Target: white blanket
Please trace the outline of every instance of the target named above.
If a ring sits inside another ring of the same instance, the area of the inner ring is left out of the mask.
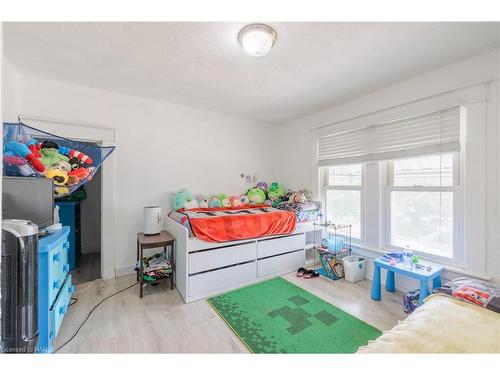
[[[500,353],[500,314],[475,305],[453,299],[445,296],[434,294],[426,299],[424,305],[420,307],[412,314],[389,331],[367,345],[359,348],[358,353]]]

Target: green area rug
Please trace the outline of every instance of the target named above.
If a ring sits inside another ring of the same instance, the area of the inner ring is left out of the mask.
[[[358,348],[381,335],[381,331],[285,280],[281,278],[276,278],[214,297],[207,300],[211,305],[248,348],[252,353],[355,353]]]

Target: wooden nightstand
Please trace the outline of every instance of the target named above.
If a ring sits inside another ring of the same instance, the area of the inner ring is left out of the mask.
[[[175,265],[175,239],[171,234],[166,231],[162,231],[157,235],[146,235],[142,232],[137,233],[137,260],[139,265],[137,273],[137,280],[139,281],[140,289],[140,297],[143,297],[144,284],[156,283],[165,279],[170,279],[170,286],[173,291],[174,287]],[[144,249],[160,248],[160,246],[164,248],[165,253],[169,259],[173,271],[166,277],[152,281],[144,281],[143,268],[143,264],[142,260],[144,255],[143,252]],[[168,257],[167,247],[171,247],[171,255]]]

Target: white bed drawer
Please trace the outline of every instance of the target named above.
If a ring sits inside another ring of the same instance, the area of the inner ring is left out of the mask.
[[[211,250],[202,251],[189,254],[189,274],[193,274],[226,266],[245,262],[250,260],[254,260],[256,256],[256,246],[254,241],[246,244],[219,248]]]
[[[305,263],[305,250],[302,250],[290,253],[259,260],[257,263],[258,277],[268,276],[274,274],[281,274],[294,271],[298,269],[299,267],[303,267]]]
[[[240,265],[203,273],[192,276],[189,277],[189,296],[194,297],[198,295],[202,295],[221,290],[225,290],[235,286],[250,282],[256,279],[257,274],[255,261]]]
[[[259,259],[300,249],[304,249],[305,245],[305,234],[298,234],[300,235],[295,235],[266,240],[258,241],[257,244],[257,258]]]

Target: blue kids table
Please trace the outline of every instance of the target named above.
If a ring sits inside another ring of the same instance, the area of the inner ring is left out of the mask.
[[[420,282],[420,293],[419,304],[422,304],[424,299],[429,295],[429,281],[432,281],[432,287],[433,289],[441,286],[441,274],[443,267],[435,265],[432,265],[432,269],[428,271],[424,268],[418,269],[414,267],[410,269],[404,267],[403,263],[398,263],[393,266],[380,258],[374,259],[374,273],[372,283],[371,298],[374,300],[381,301],[381,273],[380,269],[383,268],[387,270],[387,274],[385,286],[386,290],[390,292],[395,292],[395,272],[411,278],[418,279]]]

